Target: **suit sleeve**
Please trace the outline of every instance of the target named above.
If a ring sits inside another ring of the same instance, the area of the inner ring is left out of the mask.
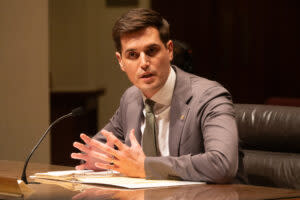
[[[121,121],[122,119],[122,109],[123,103],[122,105],[123,98],[122,96],[120,103],[120,106],[112,117],[109,121],[109,122],[103,129],[108,131],[114,133],[114,134],[120,141],[124,142],[124,133]],[[93,138],[102,142],[106,142],[106,138],[100,133],[102,131],[99,131]]]
[[[233,105],[231,101],[231,97],[227,91],[214,88],[214,90],[207,91],[207,93],[202,97],[201,101],[205,100],[207,102],[197,108],[199,113],[197,116],[200,128],[199,133],[203,135],[204,145],[204,151],[205,152],[193,155],[189,154],[176,157],[169,156],[167,157],[147,157],[145,161],[145,168],[147,179],[177,179],[193,181],[202,181],[214,183],[227,183],[232,181],[236,174],[238,166],[238,139],[237,126],[235,120]],[[200,105],[200,100],[198,100]]]

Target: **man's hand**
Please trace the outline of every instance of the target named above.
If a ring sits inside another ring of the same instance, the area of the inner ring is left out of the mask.
[[[100,142],[85,135],[86,134],[81,134],[81,137],[88,146],[88,147],[82,144],[74,144],[74,146],[85,153],[80,156],[81,158],[72,154],[72,157],[87,160],[85,161],[91,160],[95,161],[95,167],[102,169],[111,169],[119,172],[127,176],[132,177],[139,177],[144,178],[145,174],[144,165],[145,155],[141,147],[135,137],[134,132],[134,128],[130,132],[129,136],[131,144],[131,147],[124,144],[113,135],[114,134],[105,130],[101,131],[101,134],[105,136],[107,140],[106,144]],[[114,149],[111,145],[115,145],[119,150]]]
[[[101,162],[105,162],[104,163],[106,162],[98,158],[91,156],[91,153],[96,152],[103,154],[105,154],[106,153],[100,150],[102,149],[98,149],[89,145],[89,142],[90,138],[84,134],[80,134],[82,135],[80,136],[87,145],[82,144],[78,142],[74,142],[73,145],[75,148],[79,149],[79,150],[84,153],[72,153],[71,156],[74,159],[78,159],[83,160],[86,162],[82,164],[75,167],[78,170],[88,169],[98,171],[105,170],[95,166],[95,163]],[[113,147],[114,145],[110,143],[107,141],[106,145]]]
[[[127,176],[144,178],[145,174],[144,167],[145,155],[141,147],[135,137],[134,133],[134,129],[132,129],[129,134],[130,141],[131,143],[131,147],[124,144],[113,135],[113,133],[103,130],[101,133],[108,139],[106,140],[118,147],[118,151],[110,147],[95,140],[90,141],[93,146],[102,150],[108,154],[113,156],[114,160],[110,159],[104,161],[113,162],[113,165],[108,164],[104,164],[100,162],[95,164],[98,168],[111,169],[118,171],[123,174]]]

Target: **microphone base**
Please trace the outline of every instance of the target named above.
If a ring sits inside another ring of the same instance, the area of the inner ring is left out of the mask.
[[[42,184],[40,182],[36,182],[32,181],[34,182],[28,182],[28,184]]]

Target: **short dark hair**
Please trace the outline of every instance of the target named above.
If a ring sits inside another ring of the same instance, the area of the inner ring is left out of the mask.
[[[169,23],[157,12],[150,9],[140,8],[135,8],[137,9],[133,9],[126,13],[121,16],[116,22],[113,28],[112,34],[115,45],[116,50],[121,53],[121,39],[122,35],[129,33],[135,32],[146,28],[148,27],[152,27],[156,28],[159,32],[160,38],[162,42],[166,45],[166,43],[170,40],[170,36]]]

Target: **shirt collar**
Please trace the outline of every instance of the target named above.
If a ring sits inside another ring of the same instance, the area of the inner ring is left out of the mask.
[[[176,74],[172,66],[167,80],[163,87],[151,97],[151,101],[152,100],[159,104],[167,106],[171,104],[172,97],[175,85],[176,79]],[[143,99],[145,103],[145,101],[146,97],[143,94]]]

